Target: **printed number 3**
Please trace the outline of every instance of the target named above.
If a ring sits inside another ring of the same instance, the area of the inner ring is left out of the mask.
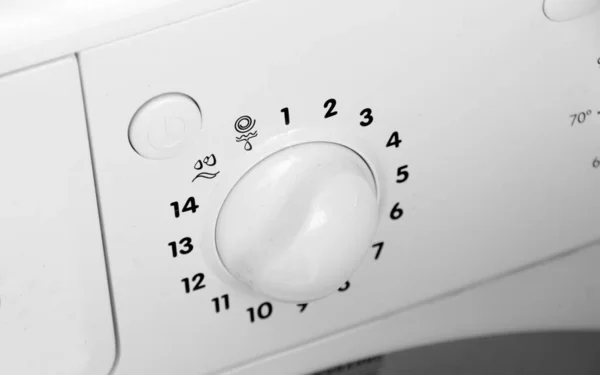
[[[364,127],[368,126],[369,125],[373,122],[374,119],[372,115],[372,110],[369,108],[364,108],[360,113],[360,114],[364,119],[364,120],[360,122],[360,125]]]

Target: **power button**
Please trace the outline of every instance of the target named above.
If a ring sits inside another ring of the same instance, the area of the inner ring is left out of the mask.
[[[143,157],[151,159],[167,159],[175,156],[184,150],[201,128],[202,122],[200,109],[194,100],[186,95],[178,93],[166,93],[153,98],[140,107],[134,115],[130,123],[128,133],[130,144],[137,153]]]

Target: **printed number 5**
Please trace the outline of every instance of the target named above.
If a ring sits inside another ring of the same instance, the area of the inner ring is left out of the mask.
[[[408,167],[408,165],[404,165],[402,166],[397,168],[397,177],[396,182],[398,183],[402,183],[408,180],[409,176],[409,172],[406,170]]]

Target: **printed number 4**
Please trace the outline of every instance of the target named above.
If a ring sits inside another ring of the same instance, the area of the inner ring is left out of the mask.
[[[403,141],[399,138],[399,133],[396,131],[394,131],[391,135],[386,144],[386,148],[394,146],[393,147],[397,148],[401,145],[399,144]]]

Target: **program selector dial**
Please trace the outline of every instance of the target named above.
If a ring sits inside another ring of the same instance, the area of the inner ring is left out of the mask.
[[[368,250],[377,225],[378,217],[376,184],[371,170],[362,157],[352,150],[339,144],[324,142],[312,142],[288,147],[269,156],[250,169],[234,186],[223,203],[217,221],[215,239],[220,260],[229,273],[255,291],[277,300],[289,302],[307,302],[327,296],[343,284],[359,266]]]

